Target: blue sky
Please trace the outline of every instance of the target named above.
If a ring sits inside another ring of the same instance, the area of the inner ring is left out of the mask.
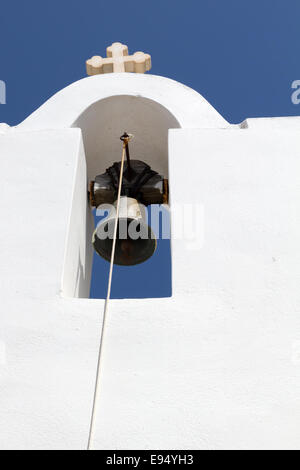
[[[153,62],[152,73],[175,79],[197,90],[230,122],[237,123],[248,117],[289,115],[300,115],[300,107],[291,103],[291,83],[300,77],[300,0],[230,0],[138,1],[134,0],[109,2],[100,0],[72,1],[46,1],[28,0],[24,2],[12,0],[2,2],[0,20],[0,80],[5,81],[7,89],[7,103],[0,106],[0,122],[6,122],[12,125],[19,123],[58,90],[85,76],[85,60],[95,54],[103,55],[107,45],[117,40],[127,44],[131,53],[137,50],[151,53]],[[152,290],[155,295],[164,295],[170,287],[170,272],[167,268],[156,283],[153,276]],[[129,284],[115,271],[116,297],[124,289],[127,293]],[[162,247],[159,256],[167,257],[164,264],[169,266],[168,247]],[[148,275],[155,273],[156,265],[149,269]],[[139,291],[143,296],[143,287],[140,281]],[[144,271],[135,276],[136,281]],[[149,285],[145,294],[149,293]]]

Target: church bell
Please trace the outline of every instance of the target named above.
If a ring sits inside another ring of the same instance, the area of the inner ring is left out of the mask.
[[[103,204],[111,204],[111,209],[107,217],[99,223],[93,235],[92,241],[95,251],[106,260],[110,262],[112,249],[115,224],[117,224],[117,231],[114,264],[127,266],[139,264],[150,258],[156,250],[157,240],[151,228],[147,223],[146,210],[145,206],[152,204],[159,204],[166,203],[168,198],[168,185],[166,180],[142,160],[130,160],[129,150],[127,142],[126,151],[127,160],[124,164],[118,220],[116,216],[117,196],[120,178],[121,162],[116,162],[102,174],[97,176],[90,184],[90,201],[92,206],[99,208]],[[122,138],[129,135],[125,133]]]
[[[145,221],[144,215],[140,206],[137,200],[123,195],[120,200],[119,216],[117,220],[115,211],[116,201],[110,215],[98,225],[93,235],[93,245],[96,252],[106,260],[110,261],[113,239],[114,228],[116,223],[118,224],[117,229],[117,234],[114,263],[120,265],[135,265],[143,262],[152,256],[156,249],[157,242],[154,234],[150,227]]]

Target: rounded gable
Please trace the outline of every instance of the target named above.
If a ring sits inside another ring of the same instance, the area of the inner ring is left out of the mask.
[[[184,85],[168,78],[148,74],[116,73],[100,75],[84,78],[68,86],[54,95],[20,124],[16,127],[24,130],[43,129],[52,129],[73,127],[75,123],[79,118],[90,106],[103,99],[119,95],[127,95],[136,97],[147,98],[166,108],[174,117],[182,128],[196,128],[203,127],[208,128],[221,127],[229,127],[228,123],[199,93]]]

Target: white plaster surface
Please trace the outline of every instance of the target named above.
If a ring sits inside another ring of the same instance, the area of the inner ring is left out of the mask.
[[[261,449],[282,449],[299,448],[300,397],[300,370],[299,353],[300,327],[299,306],[300,256],[298,247],[300,234],[299,217],[299,185],[300,153],[297,133],[287,131],[173,130],[170,136],[170,175],[172,203],[196,201],[205,206],[205,243],[199,251],[191,250],[185,242],[173,241],[173,283],[174,295],[173,299],[140,301],[113,301],[109,318],[101,412],[97,446],[124,448]],[[183,199],[181,190],[182,176],[190,179],[190,190]],[[181,155],[188,145],[190,162],[198,171],[191,172]]]
[[[97,101],[114,96],[126,95],[147,98],[156,102],[165,107],[178,121],[181,127],[229,127],[228,123],[199,93],[184,85],[168,78],[147,74],[115,73],[113,74],[99,75],[85,78],[74,83],[59,92],[51,98],[23,122],[19,127],[24,130],[33,129],[53,129],[71,127],[81,114]]]
[[[81,159],[81,132],[75,128],[55,131],[9,133],[0,137],[0,169],[1,179],[0,214],[1,222],[0,241],[1,251],[0,284],[1,299],[0,308],[0,350],[3,354],[0,358],[0,449],[31,449],[80,448],[84,447],[92,398],[91,393],[96,363],[98,323],[101,319],[102,301],[85,303],[80,299],[70,300],[62,297],[62,286],[63,266],[68,271],[68,261],[65,248],[68,235],[68,224],[71,214],[74,184],[77,177],[78,163]],[[66,289],[70,290],[72,283],[75,291],[77,270],[70,277]],[[85,248],[78,243],[75,261]]]
[[[0,123],[0,134],[3,134],[9,131],[10,130],[10,126],[8,124],[4,123]]]
[[[172,204],[195,201],[204,208],[204,245],[196,251],[186,242],[172,241],[173,297],[164,299],[112,300],[110,305],[103,359],[103,377],[95,447],[101,449],[234,449],[299,448],[300,396],[300,369],[299,290],[300,264],[299,183],[300,155],[298,130],[232,128],[194,92],[186,89],[186,108],[177,101],[175,82],[157,77],[132,75],[125,84],[114,74],[110,89],[108,75],[84,79],[53,98],[15,130],[0,136],[0,183],[1,250],[0,283],[1,308],[0,323],[0,449],[85,449],[93,392],[103,301],[73,298],[87,293],[90,268],[89,226],[85,202],[87,172],[80,130],[70,128],[87,107],[103,97],[134,94],[133,90],[165,107],[184,128],[170,131],[169,144],[170,186]],[[168,101],[161,91],[165,80],[170,87]],[[182,180],[188,180],[188,190],[182,191]],[[146,79],[143,86],[135,77]]]
[[[270,129],[289,129],[291,130],[300,128],[300,116],[288,116],[284,117],[271,117],[253,118],[249,118],[242,122],[239,126],[242,128],[247,128],[259,130]]]

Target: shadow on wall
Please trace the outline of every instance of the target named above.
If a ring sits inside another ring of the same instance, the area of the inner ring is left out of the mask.
[[[95,176],[102,173],[116,161],[120,161],[122,146],[121,148],[120,136],[126,131],[134,135],[134,139],[130,143],[131,159],[141,159],[151,166],[154,170],[166,177],[168,176],[168,129],[173,128],[180,128],[179,123],[169,111],[158,103],[146,98],[133,96],[122,95],[103,99],[89,107],[77,120],[72,126],[81,128],[82,132],[87,163],[88,180],[93,180]]]

